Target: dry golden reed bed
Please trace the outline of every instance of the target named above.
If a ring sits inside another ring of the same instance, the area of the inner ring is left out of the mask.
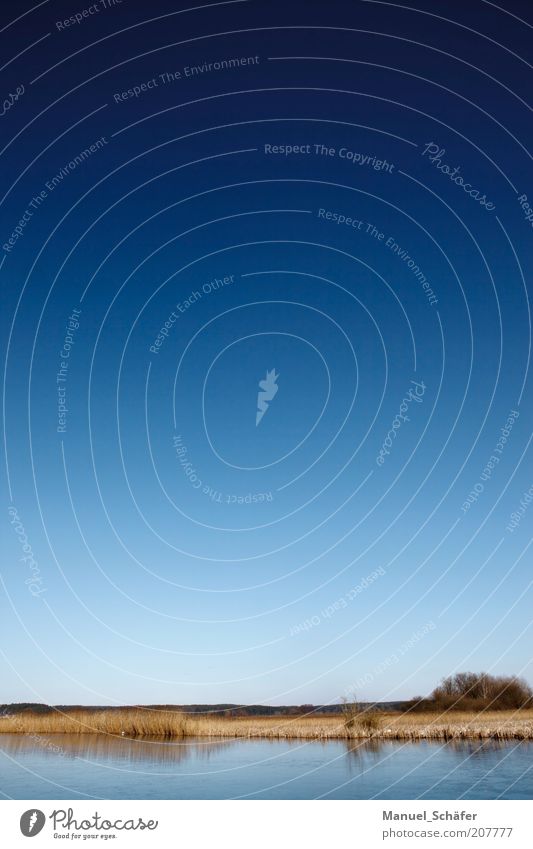
[[[190,715],[170,710],[157,710],[133,707],[114,710],[92,710],[74,709],[70,711],[35,714],[29,712],[0,718],[0,732],[28,734],[102,734],[130,738],[155,737],[168,738],[193,737],[292,739],[356,739],[369,738],[407,740],[438,739],[533,739],[533,710],[503,711],[424,713],[379,713],[375,729],[369,730],[356,722],[351,728],[346,728],[344,716],[338,715],[313,715],[298,717],[240,717],[236,718]]]

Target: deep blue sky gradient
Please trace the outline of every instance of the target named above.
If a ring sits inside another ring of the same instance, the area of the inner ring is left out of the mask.
[[[25,94],[2,117],[2,241],[4,245],[34,195],[78,153],[103,136],[107,141],[46,197],[1,265],[6,372],[2,686],[0,701],[45,701],[57,703],[330,702],[353,688],[361,699],[397,699],[428,692],[443,675],[470,667],[531,678],[530,511],[513,531],[505,529],[532,482],[531,448],[530,312],[533,231],[516,198],[531,190],[530,15],[527,3],[418,3],[418,11],[375,2],[241,2],[194,8],[161,0],[149,6],[127,0],[59,32],[54,23],[84,8],[83,4],[47,2],[2,31],[4,95],[24,84]],[[81,309],[68,367],[66,432],[58,434],[57,375],[68,317]],[[159,74],[232,57],[258,57],[259,63],[162,84]],[[464,512],[460,509],[482,474],[512,409],[518,411],[511,435],[478,500]],[[422,154],[429,142],[445,149],[442,159],[496,206],[489,212]],[[39,595],[32,595],[9,508],[16,508],[39,569]],[[414,380],[425,387],[420,401],[412,400],[383,465],[375,460]],[[258,383],[272,367],[279,373],[278,392],[258,428],[255,424]],[[413,258],[438,299],[431,304],[411,268],[386,245],[390,237]],[[342,148],[391,163],[391,171],[352,163],[338,154]],[[265,145],[310,145],[310,154],[265,154]],[[158,85],[122,103],[113,96],[155,78]],[[319,216],[322,209],[362,221],[359,230]],[[157,354],[150,350],[171,313],[178,314]],[[1,16],[6,26],[23,11],[18,3],[4,3]],[[349,601],[349,592],[380,567],[383,573]],[[335,149],[335,156],[315,155],[314,144]]]

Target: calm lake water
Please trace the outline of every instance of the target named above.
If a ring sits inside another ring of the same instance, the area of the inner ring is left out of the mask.
[[[33,739],[25,735],[0,734],[0,789],[4,797],[19,799],[75,798],[120,799],[227,799],[232,798],[325,799],[496,799],[531,799],[533,795],[533,742],[467,742],[453,743],[419,742],[292,741],[188,739],[184,741],[136,740],[110,739],[93,735],[54,735]]]

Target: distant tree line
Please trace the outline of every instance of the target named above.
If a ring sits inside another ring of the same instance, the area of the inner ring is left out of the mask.
[[[122,710],[126,707],[139,707],[149,711],[172,711],[199,714],[232,717],[255,716],[300,716],[325,712],[338,713],[342,710],[340,705],[314,706],[309,704],[303,705],[276,706],[268,705],[244,705],[223,703],[219,704],[196,704],[186,705],[168,704],[124,706],[100,706],[58,705],[52,706],[39,703],[13,703],[0,705],[0,715],[10,715],[27,712],[35,714],[48,714],[52,712],[60,712],[65,713],[81,709],[89,711],[99,711],[104,710],[111,711]]]
[[[343,704],[314,705],[310,704],[277,706],[267,705],[243,705],[226,703],[214,704],[193,704],[185,705],[171,704],[116,706],[48,705],[40,703],[13,703],[0,705],[0,715],[11,715],[27,712],[34,714],[48,714],[54,712],[66,713],[77,710],[96,711],[106,710],[111,711],[122,710],[126,707],[138,707],[152,711],[157,710],[183,712],[190,714],[199,714],[232,717],[257,716],[296,716],[334,714],[340,714],[344,712]],[[396,711],[406,710],[408,702],[384,702],[374,707],[381,710]],[[362,708],[368,708],[373,707],[373,703],[361,703]]]
[[[409,701],[370,703],[363,702],[357,703],[357,712],[367,714],[378,711],[415,711],[460,710],[466,711],[493,710],[510,710],[524,708],[533,708],[533,690],[526,681],[515,676],[496,676],[485,673],[461,672],[444,678],[428,697],[416,697]],[[108,706],[59,705],[53,706],[37,703],[16,703],[0,705],[0,716],[28,712],[34,713],[67,712],[82,708],[86,710],[122,710],[126,707],[139,707],[148,710],[160,710],[232,717],[255,716],[297,716],[327,714],[346,714],[346,700],[340,704],[316,705],[309,704],[280,706],[264,705],[244,705],[225,703],[220,704]]]
[[[410,704],[410,710],[422,711],[447,709],[469,711],[490,710],[505,710],[525,708],[533,708],[533,691],[526,681],[515,676],[495,676],[485,673],[461,672],[444,678],[428,697],[415,697]]]

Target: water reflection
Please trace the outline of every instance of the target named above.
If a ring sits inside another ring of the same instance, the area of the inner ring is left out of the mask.
[[[530,751],[533,755],[533,742],[528,740],[501,740],[494,738],[479,740],[451,740],[446,743],[447,747],[456,751],[461,754],[467,754],[473,757],[485,757],[494,753],[503,752],[518,746],[524,751]]]
[[[492,738],[473,740],[457,739],[437,741],[430,741],[422,739],[416,739],[405,741],[393,741],[380,738],[368,738],[364,739],[345,740],[347,755],[356,759],[364,756],[381,754],[384,747],[400,749],[407,746],[411,749],[431,747],[433,750],[439,748],[443,750],[454,751],[457,755],[473,757],[484,757],[511,749],[518,745],[523,751],[529,749],[533,756],[533,741],[525,740],[501,740]]]
[[[244,744],[241,739],[208,737],[190,738],[172,740],[148,737],[133,739],[101,734],[9,734],[0,734],[0,747],[14,757],[31,753],[43,756],[129,762],[178,763],[186,760],[194,754],[195,758],[209,759],[217,756],[222,751]],[[342,747],[349,762],[380,761],[388,750],[412,749],[441,749],[455,752],[458,756],[472,758],[487,758],[516,746],[529,750],[533,756],[533,741],[507,741],[494,739],[434,741],[416,740],[400,742],[374,738],[339,740],[340,741],[287,739],[283,741],[285,747],[290,750],[309,746],[329,750],[333,743]],[[247,747],[262,746],[277,748],[278,740],[265,738],[246,740]]]
[[[369,769],[382,768],[393,758],[411,762],[413,771],[423,767],[428,773],[434,771],[434,765],[429,763],[436,757],[438,763],[446,762],[450,764],[447,770],[459,767],[474,773],[478,768],[484,770],[491,769],[502,759],[507,759],[513,754],[529,762],[529,768],[526,772],[532,769],[531,762],[533,755],[533,742],[520,740],[513,741],[496,739],[433,741],[422,740],[402,741],[392,741],[378,738],[344,741],[347,769],[351,776],[365,774]],[[440,781],[438,773],[433,780]]]
[[[8,798],[28,799],[79,798],[120,799],[194,799],[267,798],[291,799],[334,798],[340,799],[493,798],[530,799],[533,794],[533,743],[522,741],[475,740],[427,741],[396,741],[373,738],[361,740],[293,740],[190,738],[170,741],[157,738],[131,739],[102,735],[44,735],[0,734],[1,791]]]
[[[209,759],[217,755],[221,750],[230,748],[236,741],[218,738],[182,739],[172,741],[153,738],[132,739],[100,734],[60,734],[54,735],[2,734],[0,738],[1,748],[15,758],[29,754],[37,754],[57,758],[103,761],[110,760],[121,763],[132,763],[147,762],[172,765],[186,760],[194,754],[194,758]]]
[[[352,740],[344,740],[348,756],[359,757],[364,754],[379,753],[381,750],[384,742],[382,739],[374,738],[366,738],[368,739]]]

